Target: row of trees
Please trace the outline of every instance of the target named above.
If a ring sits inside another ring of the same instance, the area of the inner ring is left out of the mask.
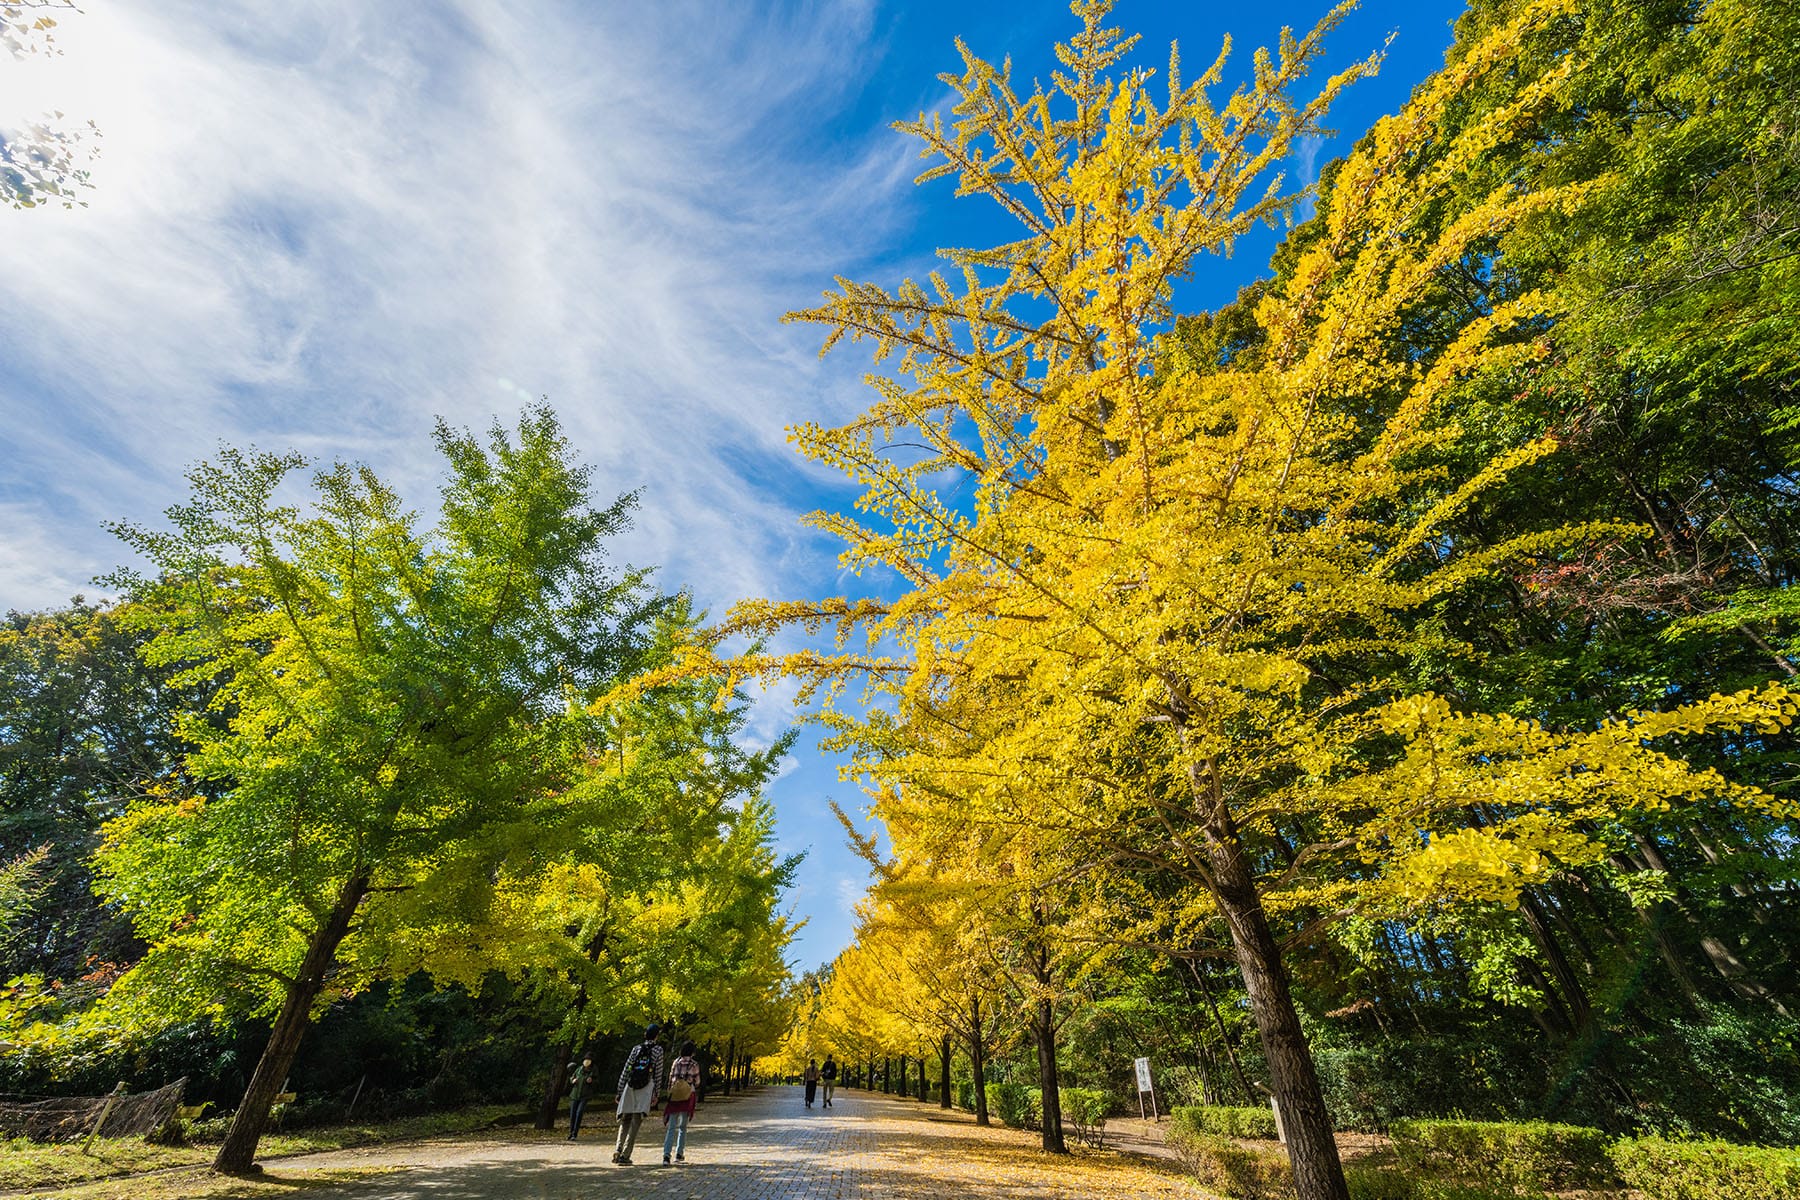
[[[308,505],[292,504],[300,458],[227,449],[190,472],[191,494],[160,527],[121,525],[117,532],[153,569],[111,578],[122,602],[11,618],[1,638],[0,859],[15,860],[6,953],[8,1038],[25,1046],[12,1067],[46,1072],[179,1024],[267,1019],[270,1029],[215,1165],[244,1171],[309,1028],[332,1004],[415,977],[480,998],[487,1021],[528,1026],[547,1062],[546,1123],[569,1059],[595,1034],[666,1017],[736,1061],[780,1036],[791,926],[778,904],[796,865],[773,852],[773,813],[759,795],[788,746],[744,747],[742,706],[706,677],[629,686],[674,658],[697,624],[685,596],[653,590],[645,571],[608,563],[605,543],[626,524],[633,497],[595,509],[588,470],[576,464],[552,414],[541,407],[484,440],[440,425],[436,440],[448,470],[435,520],[427,527],[372,471],[342,463],[313,473]]]
[[[1274,174],[1368,61],[1295,98],[1335,19],[1257,59],[1253,79],[1217,102],[1224,56],[1196,80],[1131,67],[1102,0],[1082,0],[1052,86],[1029,91],[964,47],[952,115],[910,123],[930,167],[1018,222],[1013,241],[947,254],[952,273],[889,290],[847,280],[799,319],[875,347],[877,400],[850,424],[796,429],[798,446],[863,488],[857,511],[815,518],[846,541],[845,565],[896,585],[865,597],[740,605],[732,631],[835,630],[836,648],[739,662],[824,686],[835,736],[868,784],[887,848],[853,831],[880,875],[859,935],[820,990],[813,1040],[852,1055],[964,1045],[977,1079],[997,1020],[1028,1035],[1043,1093],[1045,1149],[1058,1149],[1059,1034],[1080,998],[1151,1002],[1149,980],[1175,980],[1217,1086],[1266,1084],[1281,1106],[1299,1195],[1336,1200],[1346,1195],[1313,1044],[1400,1039],[1455,1055],[1523,1044],[1560,1070],[1539,1089],[1440,1098],[1443,1109],[1484,1107],[1792,1138],[1796,1095],[1793,751],[1795,435],[1800,93],[1795,10],[1762,0],[1617,5],[1601,0],[1477,0],[1443,68],[1329,168],[1260,282],[1217,314],[1177,316],[1176,286],[1255,223],[1302,212]],[[1754,1084],[1670,1088],[1657,1047],[1700,1069],[1750,1059]],[[1246,1008],[1258,1051],[1247,1063],[1220,999]],[[861,705],[837,703],[846,676],[868,681]]]

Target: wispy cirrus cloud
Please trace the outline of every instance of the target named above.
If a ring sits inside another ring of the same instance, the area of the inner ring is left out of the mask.
[[[429,435],[433,416],[479,427],[548,395],[604,492],[640,491],[640,516],[618,557],[658,565],[663,587],[687,586],[716,614],[738,596],[800,594],[830,585],[834,549],[795,520],[836,484],[785,447],[786,423],[848,410],[860,366],[818,362],[816,333],[779,324],[782,311],[810,300],[833,271],[888,244],[910,188],[913,149],[878,125],[821,143],[812,119],[844,101],[871,35],[869,6],[849,0],[770,9],[718,4],[384,6],[242,2],[101,6],[63,21],[63,58],[0,73],[0,113],[57,108],[97,120],[104,143],[87,209],[0,213],[0,392],[7,454],[0,462],[0,610],[58,605],[124,556],[103,521],[148,520],[182,495],[181,470],[225,441],[369,462],[425,508],[438,470]],[[832,789],[832,767],[809,757],[777,783],[784,847],[795,851],[837,841],[820,797]],[[766,744],[792,717],[783,692],[755,709],[750,737]],[[829,954],[848,929],[829,916],[809,933]]]
[[[908,149],[889,136],[820,150],[795,139],[783,108],[833,102],[869,24],[855,2],[773,14],[713,6],[443,6],[405,14],[354,5],[241,4],[106,8],[65,21],[65,57],[26,72],[0,93],[8,108],[39,100],[96,117],[106,137],[89,209],[4,214],[0,284],[9,311],[32,315],[0,332],[6,421],[19,449],[0,480],[19,539],[59,548],[60,569],[0,574],[0,605],[55,604],[67,579],[106,568],[118,554],[100,520],[144,515],[178,496],[178,469],[225,439],[369,460],[415,494],[435,472],[428,435],[433,414],[478,425],[547,394],[609,489],[642,489],[643,515],[626,551],[717,606],[738,595],[781,591],[818,556],[792,516],[806,505],[806,469],[784,449],[785,423],[832,406],[838,379],[817,365],[810,336],[776,321],[835,267],[880,237],[909,170]]]

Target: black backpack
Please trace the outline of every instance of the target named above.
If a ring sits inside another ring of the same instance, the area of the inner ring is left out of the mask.
[[[628,1088],[634,1090],[650,1085],[653,1066],[652,1043],[644,1042],[634,1049],[630,1063],[628,1078]]]

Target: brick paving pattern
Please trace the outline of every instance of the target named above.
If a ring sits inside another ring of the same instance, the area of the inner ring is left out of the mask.
[[[850,1089],[839,1089],[832,1109],[804,1108],[798,1088],[775,1087],[703,1107],[691,1127],[685,1164],[661,1166],[661,1121],[654,1114],[645,1123],[631,1167],[610,1164],[614,1128],[608,1116],[588,1122],[580,1142],[570,1143],[563,1132],[512,1131],[489,1138],[327,1154],[268,1164],[271,1181],[326,1167],[393,1167],[394,1173],[351,1186],[307,1191],[307,1196],[339,1196],[361,1200],[599,1200],[644,1197],[708,1200],[1084,1200],[1097,1197],[1194,1197],[1202,1195],[1169,1163],[1083,1148],[1066,1157],[1043,1154],[1034,1135],[1003,1129],[981,1129],[967,1115]]]

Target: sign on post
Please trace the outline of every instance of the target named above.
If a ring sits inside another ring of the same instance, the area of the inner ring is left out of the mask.
[[[1137,1057],[1134,1062],[1140,1106],[1140,1117],[1144,1118],[1144,1094],[1150,1095],[1150,1117],[1159,1120],[1149,1061],[1148,1057]]]

